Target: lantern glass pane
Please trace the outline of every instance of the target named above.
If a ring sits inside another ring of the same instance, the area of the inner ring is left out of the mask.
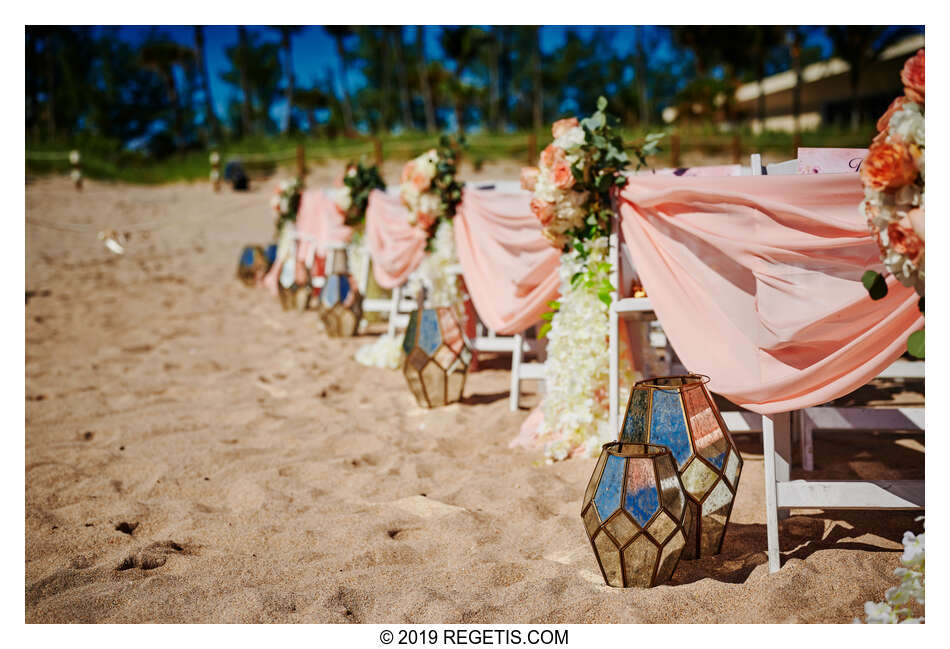
[[[626,582],[625,586],[646,587],[651,587],[658,552],[657,546],[644,535],[640,535],[629,545],[625,548],[623,554]]]
[[[640,531],[622,510],[618,510],[615,514],[604,526],[612,535],[617,542],[622,546],[624,545]]]
[[[601,531],[594,538],[593,542],[602,566],[606,582],[611,586],[622,587],[620,553],[607,534]]]
[[[434,357],[434,359],[442,369],[449,370],[457,357],[455,353],[445,345],[442,345],[437,351]]]
[[[736,487],[740,468],[740,463],[737,452],[733,451],[729,455],[725,468],[725,475],[726,477],[734,488]]]
[[[631,458],[627,460],[626,483],[626,490],[624,502],[624,507],[633,517],[642,528],[659,508],[659,500],[656,488],[656,481],[653,469],[653,461],[649,458]]]
[[[585,507],[593,496],[595,488],[599,482],[600,476],[609,453],[602,452],[599,457],[593,473],[590,479],[585,493],[583,502]]]
[[[669,537],[671,532],[676,528],[676,522],[671,519],[665,512],[661,511],[650,525],[647,530],[653,538],[661,544],[665,543]]]
[[[660,482],[661,495],[664,507],[676,516],[682,516],[682,512],[685,500],[679,478],[677,477],[671,454],[656,458],[656,467]]]
[[[597,515],[596,508],[591,504],[585,511],[583,518],[586,530],[589,538],[592,538],[597,531],[600,524],[600,520]]]
[[[619,508],[623,481],[625,460],[615,455],[608,455],[601,479],[594,496],[594,500],[601,518],[606,520],[615,510]]]
[[[715,482],[717,478],[717,474],[699,459],[694,458],[682,473],[681,476],[684,488],[689,494],[698,500],[702,499]]]
[[[721,470],[728,447],[721,428],[706,394],[701,384],[689,389],[685,389],[683,394],[687,413],[689,417],[696,451]]]
[[[403,341],[403,351],[408,356],[413,349],[415,342],[418,312],[414,311],[410,315]]]
[[[679,391],[671,390],[653,389],[652,394],[652,406],[650,430],[650,443],[668,446],[680,468],[688,461],[692,453],[689,436],[686,425]]]
[[[432,356],[441,343],[441,338],[438,323],[438,317],[436,311],[432,309],[424,309],[422,313],[419,338],[417,344],[425,353]]]
[[[646,420],[648,411],[648,406],[649,394],[652,390],[648,389],[634,389],[626,415],[622,431],[621,441],[628,442],[647,442]]]
[[[461,399],[464,386],[466,368],[462,366],[458,365],[454,371],[447,373],[447,393],[449,402],[459,401]]]
[[[669,581],[673,574],[686,542],[684,537],[682,531],[677,531],[663,547],[657,572],[656,583],[663,583]]]
[[[430,407],[440,406],[445,404],[445,372],[433,362],[429,362],[424,368],[421,373],[427,396]]]

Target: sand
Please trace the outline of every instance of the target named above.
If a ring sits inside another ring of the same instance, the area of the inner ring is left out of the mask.
[[[429,412],[414,405],[399,372],[359,366],[352,355],[373,336],[330,340],[313,312],[282,312],[275,297],[240,284],[233,276],[240,246],[271,237],[270,183],[247,193],[212,193],[205,182],[151,188],[92,182],[79,194],[63,179],[32,179],[27,185],[26,276],[25,619],[35,622],[848,622],[893,584],[903,530],[921,530],[910,512],[798,512],[782,524],[783,569],[771,576],[766,569],[761,441],[757,435],[737,435],[746,463],[722,555],[680,564],[672,583],[649,590],[617,590],[604,586],[579,517],[580,501],[594,462],[585,459],[545,465],[538,453],[507,448],[537,396],[530,385],[521,413],[508,412],[508,358],[489,356],[467,383],[465,402]],[[817,476],[878,478],[923,477],[923,436],[907,434],[816,435]],[[108,227],[132,231],[123,257],[106,251],[95,232]],[[480,178],[517,177],[517,164],[483,169]],[[315,168],[310,185],[327,184],[337,169]],[[874,393],[885,401],[903,389],[885,386]]]

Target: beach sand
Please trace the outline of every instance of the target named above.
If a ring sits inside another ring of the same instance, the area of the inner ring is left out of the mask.
[[[546,466],[539,453],[507,448],[538,396],[529,383],[522,412],[508,412],[508,358],[487,356],[482,370],[469,376],[464,403],[426,412],[414,405],[400,372],[362,367],[352,357],[373,335],[330,340],[314,312],[284,312],[267,292],[244,287],[233,277],[241,246],[269,241],[274,224],[268,204],[273,183],[257,183],[250,193],[212,192],[207,183],[147,187],[91,182],[79,194],[62,178],[31,180],[26,187],[26,262],[25,619],[31,622],[849,622],[895,583],[903,530],[921,531],[916,512],[797,512],[782,524],[783,569],[767,573],[761,440],[758,435],[736,435],[746,464],[722,555],[680,564],[671,584],[645,590],[605,587],[580,520],[580,501],[594,462],[576,459]],[[922,478],[922,434],[816,435],[816,477]],[[132,232],[123,256],[110,253],[95,236],[106,227]],[[880,384],[866,400],[922,401],[921,391]],[[484,167],[479,178],[517,178],[517,164]],[[339,168],[315,168],[309,186],[327,185]]]

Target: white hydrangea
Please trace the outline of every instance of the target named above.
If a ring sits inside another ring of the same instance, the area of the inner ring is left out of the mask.
[[[920,147],[924,146],[925,138],[925,120],[919,105],[913,102],[908,102],[890,118],[888,131],[890,135],[898,135],[906,142],[914,144]]]
[[[439,213],[441,209],[442,203],[440,196],[436,193],[432,192],[427,192],[421,196],[419,200],[418,212],[428,214],[433,217]]]
[[[352,205],[352,196],[350,188],[345,185],[342,187],[336,188],[333,192],[333,200],[342,212],[349,210]]]
[[[448,268],[458,263],[454,242],[454,229],[451,221],[442,219],[438,224],[432,243],[432,251],[424,257],[418,268],[410,275],[408,282],[408,291],[410,295],[417,295],[421,289],[425,288],[428,301],[433,307],[454,306],[461,301],[457,276],[448,272]]]
[[[366,366],[393,369],[400,369],[404,361],[404,355],[401,338],[397,336],[382,335],[372,343],[363,346],[355,353],[355,359],[360,363]]]
[[[80,161],[81,156],[79,150],[72,150],[69,154],[69,160],[72,165],[77,165]]]
[[[901,564],[894,572],[901,580],[899,585],[889,588],[885,593],[885,602],[866,602],[864,608],[867,623],[906,624],[924,623],[924,617],[914,617],[909,606],[913,601],[925,605],[925,587],[924,583],[925,567],[925,533],[917,535],[907,530],[902,539],[903,549]],[[860,623],[859,619],[855,618],[854,623]]]
[[[568,156],[576,153],[580,147],[584,145],[585,141],[585,134],[583,129],[579,126],[575,126],[554,140],[554,144],[564,150]]]

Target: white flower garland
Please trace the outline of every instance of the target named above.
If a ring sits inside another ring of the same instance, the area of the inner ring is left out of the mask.
[[[913,617],[908,606],[913,599],[923,606],[925,602],[925,533],[916,535],[907,530],[902,540],[904,550],[901,559],[901,567],[896,568],[894,572],[901,580],[900,585],[889,588],[885,593],[885,602],[866,602],[864,606],[867,623],[902,624],[924,623],[924,617]],[[859,619],[855,618],[853,623],[861,623]]]
[[[454,240],[454,228],[451,220],[442,219],[439,223],[432,241],[432,251],[424,257],[418,268],[408,278],[408,294],[417,296],[422,288],[426,289],[427,302],[434,307],[455,306],[461,301],[457,276],[448,272],[449,268],[458,263]]]

